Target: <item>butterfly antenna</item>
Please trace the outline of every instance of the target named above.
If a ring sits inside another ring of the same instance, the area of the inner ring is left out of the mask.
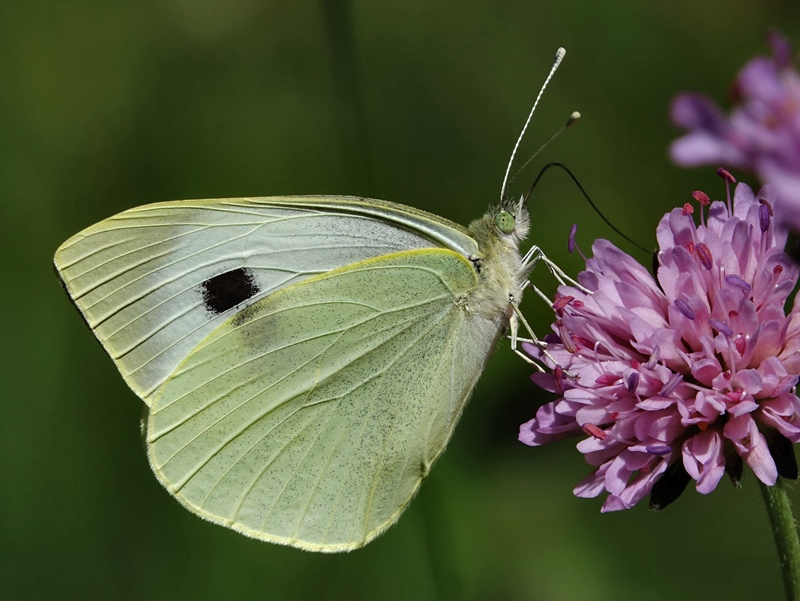
[[[579,190],[591,207],[610,228],[618,235],[635,247],[645,253],[651,252],[624,233],[611,222],[596,205],[581,184],[577,178],[566,165],[558,162],[553,162],[544,166],[540,171],[533,183],[530,189],[524,198],[524,204],[527,204],[528,200],[544,173],[550,169],[555,167],[560,168],[571,178]]]
[[[509,187],[516,179],[540,153],[551,143],[568,128],[578,121],[581,117],[581,115],[578,111],[574,111],[570,116],[565,124],[542,145],[517,171],[511,178],[508,183]]]
[[[505,174],[501,191],[500,200],[503,201],[506,192],[510,170],[514,160],[518,148],[530,122],[534,112],[546,88],[565,55],[566,51],[562,46],[557,50],[553,65],[546,79],[539,92],[532,108],[513,149]]]

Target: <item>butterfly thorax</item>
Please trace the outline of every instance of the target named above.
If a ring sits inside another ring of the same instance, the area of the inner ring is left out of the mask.
[[[506,325],[511,314],[510,301],[520,302],[527,275],[520,256],[519,244],[527,234],[529,226],[529,219],[526,208],[521,203],[505,202],[501,205],[492,208],[481,218],[472,222],[468,228],[478,244],[481,255],[478,259],[480,284],[474,291],[470,300],[470,307],[476,313],[501,325]],[[496,217],[500,211],[507,211],[514,219],[515,228],[506,234],[498,228]]]

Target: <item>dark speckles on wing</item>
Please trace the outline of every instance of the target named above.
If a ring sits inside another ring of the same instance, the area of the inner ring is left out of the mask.
[[[244,268],[238,268],[210,278],[201,284],[201,288],[204,306],[208,312],[216,315],[222,313],[256,295],[259,291],[252,272]]]

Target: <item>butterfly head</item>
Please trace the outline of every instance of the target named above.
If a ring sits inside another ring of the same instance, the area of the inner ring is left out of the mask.
[[[510,198],[507,198],[492,211],[493,215],[492,219],[494,228],[498,236],[508,239],[509,238],[516,244],[525,239],[528,233],[530,224],[529,214],[522,197],[517,202]]]
[[[509,277],[519,272],[521,268],[519,250],[519,245],[527,236],[530,225],[530,221],[528,211],[523,199],[515,200],[506,197],[499,205],[491,207],[483,217],[471,223],[469,229],[480,249],[480,259],[487,272],[504,273]],[[510,284],[506,282],[500,288],[507,289]]]

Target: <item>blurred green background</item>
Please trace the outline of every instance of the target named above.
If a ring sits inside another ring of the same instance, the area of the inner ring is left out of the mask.
[[[528,380],[529,369],[502,344],[470,403],[453,440],[412,506],[393,529],[361,551],[335,556],[316,555],[251,540],[190,515],[162,489],[150,472],[137,428],[142,408],[66,298],[51,270],[52,253],[63,240],[94,222],[135,205],[167,199],[308,193],[369,195],[423,208],[465,224],[496,201],[510,150],[559,44],[569,53],[542,103],[521,153],[521,163],[577,109],[585,119],[551,146],[512,188],[520,194],[547,160],[566,161],[613,222],[649,248],[659,216],[700,187],[719,198],[724,192],[712,169],[687,171],[671,167],[665,151],[677,133],[666,116],[670,100],[680,89],[695,88],[724,101],[729,81],[751,55],[765,51],[761,33],[775,25],[800,44],[800,12],[795,1],[510,1],[278,2],[251,0],[8,0],[0,5],[0,247],[2,258],[3,413],[0,422],[0,596],[5,599],[270,599],[667,600],[779,598],[783,590],[767,519],[752,474],[737,492],[724,480],[710,497],[689,490],[662,514],[651,514],[645,507],[601,516],[599,500],[576,500],[570,490],[589,471],[571,441],[533,450],[516,442],[517,429],[545,399]],[[568,227],[577,220],[585,249],[597,235],[619,240],[592,214],[564,173],[550,172],[534,195],[532,238],[570,272],[581,264],[565,253]],[[541,333],[549,323],[546,307],[530,295],[523,308]]]

